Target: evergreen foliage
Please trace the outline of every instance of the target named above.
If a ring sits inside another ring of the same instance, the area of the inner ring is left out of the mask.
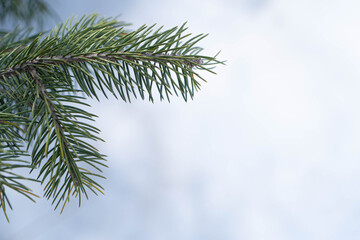
[[[6,21],[10,21],[14,23],[25,25],[28,27],[35,23],[41,26],[43,22],[45,16],[49,16],[53,17],[57,15],[45,1],[41,0],[0,0],[0,21],[2,22]]]
[[[80,19],[72,18],[54,28],[51,32],[32,35],[25,31],[17,31],[0,34],[0,199],[1,207],[7,219],[6,209],[11,206],[7,193],[8,189],[12,189],[33,200],[35,196],[23,181],[37,181],[44,185],[44,196],[52,201],[56,208],[62,206],[62,211],[71,196],[78,198],[80,204],[83,197],[88,198],[88,192],[103,193],[103,187],[97,182],[99,178],[104,178],[101,171],[106,165],[106,158],[93,145],[94,141],[103,141],[99,136],[100,130],[90,124],[96,116],[88,111],[89,106],[84,101],[85,97],[98,99],[101,94],[107,98],[109,94],[128,103],[134,98],[148,99],[153,102],[156,98],[170,100],[171,95],[181,95],[185,101],[193,97],[203,79],[198,72],[204,70],[210,72],[215,65],[223,63],[212,57],[200,55],[201,48],[195,46],[206,34],[193,36],[187,32],[186,25],[165,30],[151,26],[143,26],[135,31],[125,31],[126,24],[115,19],[100,18],[96,15],[88,15]],[[36,180],[15,173],[16,168],[25,168],[38,173]],[[29,154],[31,162],[25,160]]]

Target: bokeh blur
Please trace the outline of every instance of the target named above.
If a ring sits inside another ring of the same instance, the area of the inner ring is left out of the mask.
[[[181,98],[172,98],[171,103],[155,101],[155,104],[135,99],[131,104],[115,100],[89,101],[93,106],[91,111],[99,115],[96,124],[102,131],[102,137],[107,141],[98,145],[101,151],[108,156],[107,180],[103,181],[106,196],[93,196],[79,208],[76,201],[71,202],[62,215],[54,211],[49,201],[41,199],[35,204],[16,194],[10,196],[15,210],[8,212],[12,223],[0,222],[0,240],[61,240],[65,239],[88,240],[142,239],[151,240],[302,240],[306,239],[327,240],[360,239],[360,192],[358,188],[360,181],[360,27],[360,2],[355,0],[182,0],[132,0],[54,0],[49,2],[62,21],[69,17],[97,12],[108,17],[120,15],[119,19],[133,24],[129,28],[134,30],[144,24],[171,27],[180,25],[187,20],[190,33],[210,33],[200,44],[207,55],[214,55],[221,49],[220,60],[227,60],[226,65],[216,68],[217,75],[205,74],[207,81],[193,101],[186,103]],[[56,24],[49,20],[46,27],[50,28]],[[41,194],[41,187],[35,186],[34,191]]]

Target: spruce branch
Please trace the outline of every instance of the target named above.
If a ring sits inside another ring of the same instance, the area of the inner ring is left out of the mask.
[[[6,210],[7,206],[11,209],[13,208],[7,195],[7,188],[15,191],[23,195],[33,201],[33,197],[39,197],[32,193],[30,188],[29,188],[21,182],[26,181],[37,181],[35,180],[15,173],[14,171],[21,168],[31,169],[32,168],[31,164],[27,161],[20,159],[27,156],[26,152],[23,149],[21,144],[23,140],[18,130],[21,129],[20,124],[27,120],[11,113],[7,113],[8,109],[4,109],[4,111],[0,112],[0,206],[8,222],[9,220]]]
[[[57,142],[58,141],[60,145],[64,147],[62,148],[69,148],[67,140],[65,137],[65,132],[60,120],[57,114],[57,112],[51,99],[46,90],[46,88],[41,80],[38,78],[36,70],[34,67],[30,67],[30,73],[35,82],[40,90],[40,96],[42,100],[47,106],[53,122],[54,124],[54,128],[58,130],[56,132],[58,136]],[[79,180],[81,183],[81,179],[77,179],[75,172],[78,169],[74,169],[70,163],[68,166],[69,172],[73,182],[74,182],[77,187],[79,184]],[[62,152],[63,156],[61,157],[65,158],[63,153]]]
[[[62,211],[72,195],[78,199],[80,205],[82,196],[88,197],[89,190],[96,194],[103,193],[103,189],[96,179],[103,178],[102,169],[106,167],[105,158],[92,144],[96,141],[103,141],[99,136],[100,131],[91,124],[97,116],[86,110],[90,106],[84,102],[85,98],[79,94],[83,93],[89,97],[99,99],[99,93],[107,97],[108,93],[126,102],[139,96],[154,101],[156,91],[160,100],[166,99],[170,102],[170,96],[180,94],[187,102],[200,88],[200,82],[204,80],[199,72],[204,71],[213,73],[212,68],[218,64],[223,64],[217,58],[198,54],[203,50],[195,45],[207,35],[191,36],[187,31],[186,24],[166,30],[159,28],[143,26],[134,31],[127,31],[123,28],[128,25],[115,19],[100,18],[95,14],[78,19],[72,18],[54,28],[51,32],[32,36],[26,35],[22,38],[9,34],[0,35],[0,118],[0,148],[6,148],[5,158],[16,161],[31,149],[31,165],[24,165],[31,170],[38,169],[38,180],[44,185],[44,196],[52,201],[56,208],[63,202]],[[10,205],[5,194],[4,187],[13,187],[29,197],[30,190],[23,185],[6,185],[1,170],[2,159],[0,154],[0,203],[5,213],[5,200]],[[27,148],[22,147],[21,143],[27,144]]]
[[[29,142],[34,141],[33,152],[33,166],[41,166],[39,177],[42,177],[42,182],[47,182],[45,189],[45,196],[48,198],[53,198],[53,204],[57,199],[56,208],[63,200],[65,205],[71,192],[79,197],[79,204],[81,201],[81,193],[87,197],[87,193],[85,187],[93,191],[98,191],[102,193],[102,187],[92,179],[88,177],[89,173],[94,176],[103,177],[81,166],[87,165],[93,168],[97,171],[102,172],[99,166],[106,166],[101,162],[105,160],[103,155],[99,154],[96,148],[88,144],[89,140],[102,140],[94,134],[98,134],[99,130],[94,127],[87,124],[79,120],[87,118],[92,119],[94,116],[75,106],[81,102],[76,100],[78,96],[68,96],[64,94],[67,88],[58,86],[54,89],[50,76],[43,78],[51,81],[46,83],[41,80],[39,76],[41,76],[35,68],[31,67],[30,72],[31,77],[35,82],[35,91],[39,93],[39,103],[34,113],[33,119],[27,134],[27,139]],[[54,90],[61,90],[62,95],[58,95]],[[63,103],[71,102],[73,106],[68,106]],[[36,126],[41,125],[40,131]],[[46,159],[45,165],[41,163]],[[82,139],[88,139],[87,143]]]
[[[76,54],[77,55],[57,56],[51,56],[37,57],[36,59],[22,63],[20,66],[10,67],[4,70],[0,73],[0,77],[7,77],[21,73],[32,71],[29,69],[35,69],[39,66],[48,65],[55,65],[77,63],[95,62],[115,64],[119,61],[128,61],[136,64],[136,61],[151,62],[154,64],[158,63],[169,64],[176,62],[180,64],[187,65],[190,67],[201,66],[204,61],[200,58],[190,58],[183,57],[176,55],[162,54],[142,53],[131,54],[121,51],[119,52],[91,53],[82,55]],[[20,52],[24,47],[15,49]]]
[[[73,78],[78,85],[88,96],[98,98],[96,90],[100,90],[106,96],[107,91],[116,97],[120,96],[125,101],[130,101],[130,96],[137,98],[136,89],[143,99],[146,91],[150,100],[153,101],[152,89],[155,85],[162,100],[165,96],[169,100],[169,94],[180,92],[186,101],[189,94],[192,99],[195,91],[199,90],[201,77],[195,70],[202,70],[211,71],[211,65],[222,63],[213,57],[204,56],[197,54],[202,50],[194,45],[207,35],[200,34],[189,39],[190,34],[185,34],[186,30],[185,24],[178,28],[177,27],[161,32],[161,28],[154,31],[155,26],[148,27],[142,26],[136,31],[128,33],[123,28],[124,23],[113,20],[100,19],[95,15],[82,19],[78,21],[71,20],[66,24],[60,25],[46,37],[39,36],[24,48],[22,44],[11,52],[5,51],[0,55],[0,61],[6,63],[4,68],[0,70],[0,77],[7,77],[28,71],[28,67],[45,68],[49,71],[57,70],[65,73],[64,77],[69,84],[73,84]]]
[[[46,1],[40,0],[0,0],[0,22],[9,19],[16,19],[17,21],[26,25],[29,25],[34,22],[42,26],[44,19],[44,17],[49,16],[57,16],[54,10],[50,8]]]

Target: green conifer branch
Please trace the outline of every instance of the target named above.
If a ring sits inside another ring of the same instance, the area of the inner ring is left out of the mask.
[[[6,188],[11,189],[23,195],[33,201],[33,197],[38,197],[37,195],[33,194],[29,188],[21,182],[26,181],[36,181],[36,180],[17,174],[14,171],[20,168],[32,169],[33,168],[29,162],[21,159],[27,156],[21,144],[23,139],[19,132],[21,129],[20,124],[23,124],[26,119],[7,112],[8,109],[4,109],[4,111],[0,112],[0,204],[6,218],[9,222],[9,219],[6,212],[7,206],[12,210],[12,206],[8,197],[7,194]]]
[[[5,127],[10,125],[17,135],[16,139],[27,143],[27,149],[31,149],[32,164],[28,169],[39,168],[38,178],[44,185],[45,197],[52,198],[56,208],[63,202],[63,208],[72,196],[78,197],[80,204],[82,196],[88,197],[87,190],[102,194],[103,188],[94,179],[103,178],[102,174],[105,158],[91,143],[102,140],[99,136],[100,130],[90,124],[97,117],[83,108],[89,107],[78,93],[84,93],[89,97],[99,99],[98,95],[102,94],[106,97],[110,94],[127,102],[139,95],[143,99],[147,97],[150,101],[155,101],[154,90],[158,92],[158,98],[170,100],[171,95],[180,93],[185,101],[200,89],[200,81],[205,80],[200,76],[199,71],[212,72],[212,66],[223,63],[214,57],[200,55],[201,48],[195,46],[205,35],[190,36],[185,25],[165,30],[144,26],[135,31],[125,31],[126,24],[113,19],[100,18],[96,15],[90,15],[77,20],[73,18],[56,27],[50,32],[20,39],[10,33],[0,36],[0,124],[0,134],[9,134]],[[13,161],[26,152],[23,147],[11,148],[5,144],[10,138],[2,140],[0,146],[9,148]],[[1,208],[5,211],[5,187],[10,187],[3,182],[10,180],[6,175],[0,175],[1,196]],[[22,193],[29,196],[30,190],[24,186],[14,184]],[[10,114],[13,118],[3,119],[4,114]],[[0,167],[4,161],[0,159]]]

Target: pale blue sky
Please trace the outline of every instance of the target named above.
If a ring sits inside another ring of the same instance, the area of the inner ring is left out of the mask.
[[[221,50],[220,58],[227,60],[227,65],[216,68],[219,75],[205,75],[208,81],[192,102],[185,103],[180,99],[172,99],[171,103],[134,101],[130,104],[113,101],[95,103],[92,111],[99,115],[97,123],[106,142],[98,146],[108,156],[110,168],[106,172],[108,179],[103,183],[106,189],[106,196],[92,197],[79,209],[74,200],[61,216],[52,210],[50,202],[42,199],[35,204],[14,195],[14,210],[10,215],[12,223],[0,225],[0,239],[141,239],[206,240],[210,239],[273,240],[311,239],[322,240],[358,239],[360,235],[360,192],[357,187],[360,180],[360,116],[359,73],[360,57],[359,2],[354,0],[314,1],[257,0],[157,1],[56,1],[52,4],[62,19],[74,15],[97,12],[105,16],[121,15],[120,19],[132,23],[133,30],[144,24],[157,24],[172,27],[188,21],[189,32],[211,34],[200,45],[205,48],[205,54],[214,54]]]

